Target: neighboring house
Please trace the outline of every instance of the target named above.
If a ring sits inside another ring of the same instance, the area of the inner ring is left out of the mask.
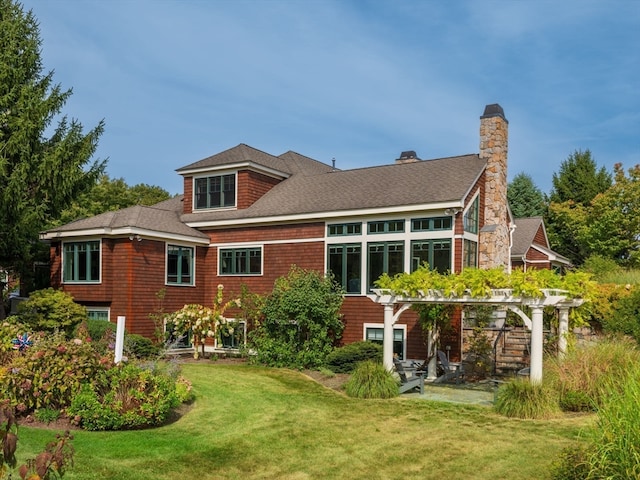
[[[532,268],[553,269],[558,271],[562,271],[572,266],[569,259],[551,250],[542,217],[528,217],[514,219],[515,228],[513,233],[513,237],[511,253],[511,262],[512,268],[521,268],[525,270]]]
[[[480,119],[480,153],[422,161],[411,151],[404,152],[393,164],[343,171],[291,151],[276,157],[243,144],[178,169],[184,180],[184,195],[150,207],[137,206],[84,219],[42,233],[41,239],[50,242],[52,286],[63,288],[88,309],[92,317],[115,321],[117,316],[126,316],[128,331],[151,336],[155,326],[148,315],[158,310],[157,292],[164,290],[163,311],[175,311],[187,303],[211,304],[219,283],[224,285],[226,299],[238,294],[244,284],[254,293],[270,293],[276,278],[287,274],[292,265],[324,272],[330,269],[347,293],[342,310],[345,326],[343,344],[366,339],[381,342],[383,327],[383,307],[367,297],[375,281],[384,272],[392,274],[413,270],[425,262],[438,270],[458,272],[466,267],[509,267],[511,221],[507,205],[507,121],[500,105],[488,105]],[[395,350],[403,358],[424,358],[425,350],[422,332],[412,311],[402,315],[394,330]],[[456,333],[446,339],[453,360],[461,356],[461,327],[459,318],[454,324]]]

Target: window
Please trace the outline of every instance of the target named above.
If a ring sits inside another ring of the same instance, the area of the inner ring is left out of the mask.
[[[109,321],[109,316],[110,312],[108,307],[87,307],[88,319],[90,320]]]
[[[222,175],[198,178],[194,179],[195,209],[206,209],[228,207],[234,207],[236,203],[235,197],[236,195],[236,178],[235,174]]]
[[[347,293],[357,294],[361,293],[361,244],[345,244],[343,245],[330,245],[328,248],[328,270],[332,272],[337,283],[340,284]]]
[[[64,243],[63,254],[63,282],[93,282],[95,283],[100,281],[100,240],[92,241]]]
[[[174,245],[168,245],[167,250],[167,283],[181,285],[193,285],[194,281],[194,248]]]
[[[405,343],[404,338],[405,330],[402,328],[394,328],[393,333],[393,350],[394,356],[397,356],[399,360],[404,360],[404,345]],[[382,345],[383,345],[383,341],[384,327],[373,327],[365,326],[365,340]]]
[[[463,247],[464,249],[463,267],[478,267],[478,261],[477,248],[478,250],[477,242],[475,242],[465,239]]]
[[[362,231],[362,223],[346,223],[344,224],[334,224],[328,225],[328,236],[338,236],[357,235],[361,235]]]
[[[166,320],[164,325],[165,343],[168,350],[193,348],[192,335],[191,330],[181,335],[177,335],[174,330],[174,326],[173,322],[168,322]]]
[[[372,234],[389,233],[400,233],[404,232],[404,220],[389,220],[387,221],[378,221],[368,222],[368,233]]]
[[[413,232],[426,231],[451,230],[452,226],[452,219],[449,215],[445,217],[435,217],[427,218],[411,219],[411,229]]]
[[[245,344],[246,338],[246,321],[239,321],[232,319],[226,319],[227,323],[218,327],[220,330],[220,341],[216,343],[217,348],[234,349],[238,349]]]
[[[220,249],[219,266],[219,275],[260,275],[262,272],[262,249],[259,247],[252,248]]]
[[[388,273],[391,276],[404,271],[404,242],[381,242],[379,243],[372,243],[368,244],[368,281],[369,289],[375,288],[374,282],[384,273]]]
[[[479,207],[479,196],[477,196],[469,207],[464,216],[464,230],[470,233],[476,234],[478,233],[479,219],[478,213]]]
[[[431,269],[436,270],[441,273],[445,273],[451,270],[451,239],[441,239],[439,240],[426,240],[412,241],[411,246],[412,263],[411,267],[412,271],[417,270],[420,265],[427,264]]]

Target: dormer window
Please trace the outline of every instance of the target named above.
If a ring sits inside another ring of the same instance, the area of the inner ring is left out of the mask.
[[[195,209],[209,209],[229,207],[236,207],[236,174],[228,174],[196,178],[194,181],[194,205]]]

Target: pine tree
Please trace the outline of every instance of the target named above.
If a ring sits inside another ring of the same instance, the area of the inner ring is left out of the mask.
[[[507,197],[510,208],[514,217],[519,218],[541,216],[546,213],[546,200],[544,195],[540,189],[535,185],[532,179],[529,175],[522,173],[518,173],[508,185]]]
[[[76,196],[94,185],[105,165],[104,161],[91,161],[104,127],[103,121],[85,135],[81,122],[60,115],[62,108],[73,92],[53,83],[53,71],[44,74],[41,58],[41,42],[37,20],[31,11],[25,13],[21,5],[11,0],[0,0],[0,265],[20,276],[22,293],[29,288],[34,261],[41,247],[38,240],[39,231],[69,205]]]
[[[603,166],[599,170],[595,161],[591,156],[591,152],[588,149],[584,151],[577,150],[561,163],[559,173],[554,173],[552,179],[553,187],[550,196],[551,202],[560,203],[571,201],[578,204],[587,205],[600,193],[604,192],[612,186],[612,177]]]

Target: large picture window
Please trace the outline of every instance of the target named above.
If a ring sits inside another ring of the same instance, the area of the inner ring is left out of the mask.
[[[436,239],[434,240],[427,240],[411,241],[411,247],[412,263],[411,267],[412,271],[416,270],[423,264],[427,264],[431,269],[436,270],[441,273],[445,273],[451,270],[451,239]]]
[[[262,272],[262,249],[259,247],[254,247],[250,248],[220,249],[219,270],[219,275],[260,275]]]
[[[347,293],[353,294],[357,294],[361,293],[361,244],[345,244],[343,245],[330,245],[328,248],[328,270],[333,273],[335,281],[342,286]]]
[[[96,283],[100,281],[100,241],[96,240],[94,241],[74,242],[64,243],[63,252],[63,282],[91,282]]]
[[[194,285],[194,247],[189,247],[172,245],[168,245],[167,250],[167,284],[190,285]]]
[[[368,288],[371,289],[375,288],[374,282],[384,273],[388,273],[391,276],[404,271],[404,242],[378,242],[368,244]]]
[[[227,207],[234,207],[236,204],[236,174],[227,174],[224,175],[196,178],[194,182],[195,209],[207,209]]]

